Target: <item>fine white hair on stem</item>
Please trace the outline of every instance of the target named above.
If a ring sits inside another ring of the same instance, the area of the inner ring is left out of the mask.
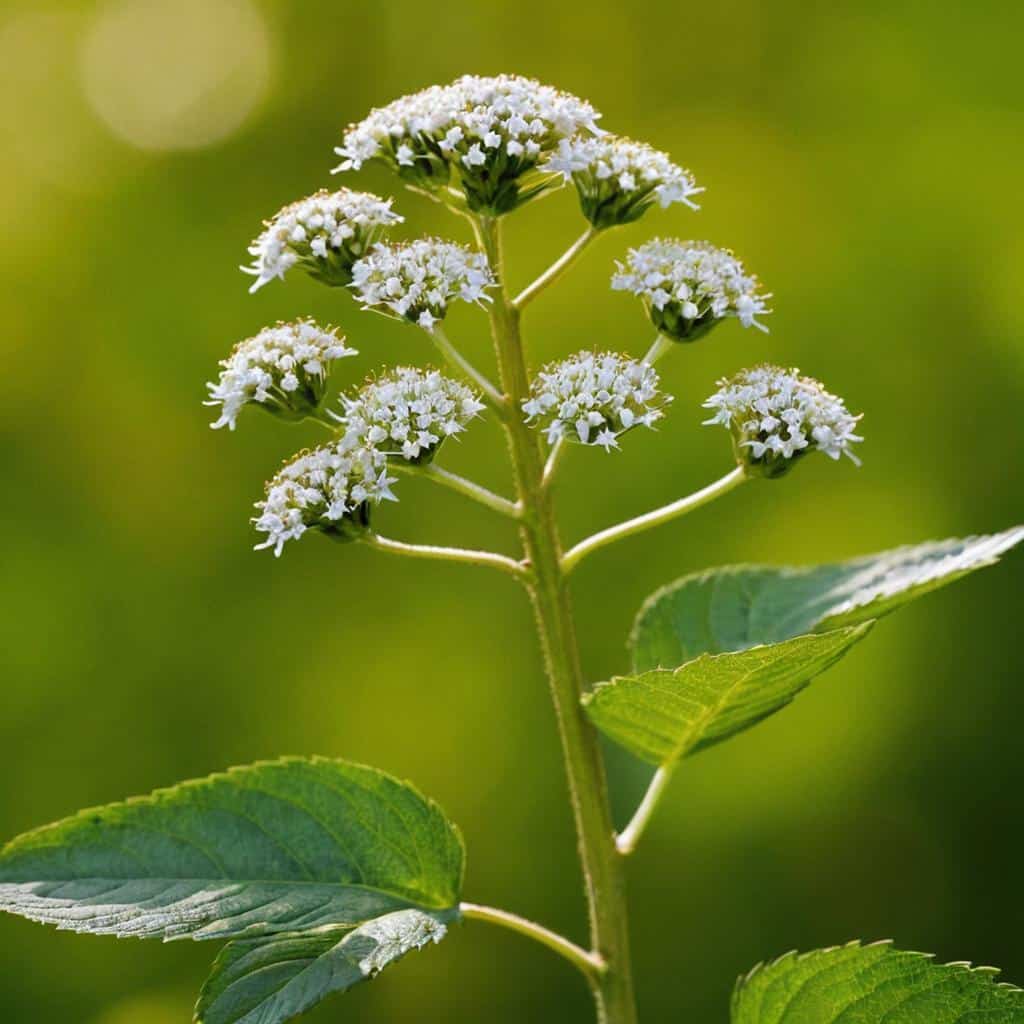
[[[627,291],[643,300],[652,322],[659,332],[677,341],[693,341],[723,319],[729,317],[737,318],[743,326],[768,330],[757,318],[770,312],[766,301],[772,296],[761,292],[757,278],[747,273],[739,259],[729,250],[717,247],[708,242],[655,239],[628,252],[624,261],[617,261],[611,284],[613,290]]]
[[[537,422],[544,428],[548,442],[571,441],[590,446],[599,446],[608,451],[619,447],[618,439],[625,432],[638,426],[652,427],[664,414],[664,408],[672,399],[659,390],[659,375],[651,366],[618,353],[583,351],[567,359],[550,365],[539,371],[532,382],[530,396],[522,404],[523,412],[528,422]]]
[[[211,397],[203,404],[220,407],[220,416],[211,426],[216,429],[226,426],[234,431],[239,413],[246,404],[254,403],[284,418],[300,419],[316,413],[322,402],[331,365],[337,360],[357,354],[333,328],[322,328],[310,319],[264,328],[256,335],[238,343],[222,363],[218,381],[206,384]]]
[[[854,432],[860,417],[849,413],[843,400],[825,390],[819,381],[800,374],[799,370],[765,364],[744,370],[732,377],[719,381],[719,390],[703,404],[715,414],[704,425],[722,425],[731,431],[738,461],[752,472],[769,477],[779,476],[806,453],[817,449],[836,461],[844,454],[859,466],[860,462],[851,446],[864,440]]]

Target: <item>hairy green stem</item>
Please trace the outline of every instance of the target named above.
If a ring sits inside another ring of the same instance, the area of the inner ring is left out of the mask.
[[[607,966],[602,976],[590,979],[601,1024],[636,1024],[623,861],[616,849],[604,764],[597,734],[583,713],[581,702],[584,684],[567,581],[562,569],[561,548],[550,490],[544,486],[544,460],[537,432],[515,415],[504,421],[523,513],[521,535],[532,576],[529,586],[558,724],[567,775],[589,915],[592,949]],[[511,409],[518,409],[530,390],[519,328],[519,312],[509,300],[505,282],[499,220],[480,217],[475,223],[478,239],[499,284],[489,313],[502,386]]]
[[[501,926],[526,936],[556,952],[578,968],[586,977],[591,978],[601,975],[607,967],[600,957],[583,949],[562,936],[536,923],[506,911],[486,906],[463,902],[458,909],[464,918],[478,920]]]
[[[492,567],[524,580],[530,577],[529,569],[521,562],[495,552],[448,547],[407,543],[391,539],[376,533],[369,533],[362,538],[364,542],[379,550],[392,553],[416,558],[429,559]]]
[[[424,477],[465,496],[505,516],[515,519],[520,518],[520,508],[518,504],[492,492],[481,485],[444,469],[432,463],[426,465],[410,463],[403,459],[393,461],[388,465],[397,471],[413,477]]]
[[[647,513],[615,525],[592,535],[572,547],[562,558],[562,568],[565,573],[571,572],[583,558],[602,547],[674,519],[696,509],[735,488],[748,479],[743,468],[737,467],[723,477],[699,491]]]
[[[505,406],[502,396],[495,386],[465,358],[449,340],[439,324],[435,324],[428,332],[441,355],[457,370],[474,382],[491,405],[500,410]]]

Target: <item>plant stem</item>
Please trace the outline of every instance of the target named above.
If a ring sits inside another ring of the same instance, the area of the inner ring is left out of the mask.
[[[568,574],[588,555],[602,547],[666,522],[696,509],[735,488],[747,479],[743,468],[737,467],[723,477],[699,491],[647,513],[615,525],[592,535],[572,547],[562,558],[562,570]]]
[[[420,465],[410,463],[403,459],[390,462],[389,467],[412,477],[426,477],[505,516],[515,519],[520,518],[520,509],[517,504],[472,481],[432,464]]]
[[[671,350],[675,343],[671,339],[660,333],[659,333],[645,355],[642,361],[646,364],[652,366]]]
[[[542,474],[542,483],[545,488],[550,487],[553,481],[555,475],[567,448],[568,442],[565,441],[564,437],[559,437],[552,446],[549,452]]]
[[[449,340],[439,324],[435,324],[428,332],[437,348],[444,358],[456,369],[474,382],[492,405],[500,410],[504,408],[504,401],[500,393],[491,382],[466,359],[461,354]]]
[[[546,946],[565,958],[589,978],[600,975],[606,968],[600,957],[583,949],[562,936],[536,923],[500,909],[464,902],[459,907],[462,917],[483,921],[501,926],[524,935]]]
[[[510,305],[516,310],[520,310],[562,275],[575,261],[599,232],[591,225],[566,251],[561,257],[557,260],[540,276],[518,295]]]
[[[376,533],[369,533],[363,538],[364,542],[381,551],[417,558],[430,559],[493,567],[523,580],[529,577],[529,571],[523,563],[497,553],[486,551],[407,543],[388,538]]]
[[[557,719],[576,829],[589,915],[592,947],[608,968],[599,978],[591,978],[600,1023],[605,1024],[637,1024],[629,948],[627,907],[623,863],[616,850],[604,765],[597,735],[580,706],[584,685],[567,582],[561,566],[561,548],[550,490],[543,483],[544,461],[538,434],[519,417],[509,416],[505,425],[523,516],[520,531],[532,577],[529,586]],[[499,285],[489,312],[502,385],[511,408],[519,408],[530,387],[519,330],[519,311],[509,302],[504,275],[499,221],[482,217],[474,221],[478,239]]]
[[[673,775],[674,765],[662,765],[655,773],[643,798],[627,827],[618,836],[616,842],[618,851],[625,857],[633,852],[640,839]]]

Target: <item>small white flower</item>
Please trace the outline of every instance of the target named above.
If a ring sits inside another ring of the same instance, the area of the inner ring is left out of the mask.
[[[736,317],[744,327],[754,326],[763,331],[769,330],[756,318],[771,312],[766,305],[771,295],[760,292],[757,278],[746,273],[741,262],[728,250],[718,248],[708,243],[656,239],[628,252],[625,263],[617,261],[611,285],[614,290],[627,291],[642,298],[648,308],[652,322],[664,335],[679,341],[693,341],[724,317]]]
[[[428,330],[445,317],[449,303],[456,300],[477,303],[491,300],[484,291],[495,284],[484,255],[454,243],[429,238],[394,245],[378,244],[352,267],[352,288],[365,307],[389,310],[394,315],[416,323]]]
[[[357,354],[334,329],[323,329],[309,319],[263,329],[255,336],[238,343],[227,358],[220,363],[222,370],[217,381],[208,383],[210,398],[203,404],[220,407],[220,416],[211,426],[216,429],[227,426],[234,431],[239,412],[247,403],[258,403],[268,410],[284,417],[298,419],[315,412],[323,399],[327,376],[334,361]]]
[[[333,193],[322,191],[286,207],[264,224],[265,228],[247,250],[254,258],[253,266],[241,268],[257,278],[249,290],[253,293],[274,278],[282,278],[292,266],[301,265],[313,276],[329,284],[342,285],[349,283],[352,263],[380,238],[383,229],[404,220],[391,209],[392,199],[384,200],[372,194],[344,189]]]
[[[445,439],[463,432],[471,420],[482,412],[485,406],[469,387],[436,371],[409,367],[398,367],[363,386],[354,398],[342,396],[343,414],[338,418],[343,430],[343,447],[372,447],[388,455],[400,456],[408,461],[427,462]]]
[[[575,183],[584,215],[599,229],[637,220],[654,202],[664,208],[674,203],[682,203],[694,209],[698,208],[691,198],[703,190],[697,186],[691,174],[676,164],[665,154],[645,144],[606,134],[601,136],[583,135],[560,141],[557,150],[540,169],[560,173],[566,181]]]
[[[544,427],[549,444],[561,438],[587,445],[604,447],[606,451],[618,447],[618,437],[635,426],[652,427],[664,414],[663,410],[672,398],[660,392],[658,374],[651,366],[620,354],[583,351],[569,358],[546,367],[532,380],[530,397],[521,404],[527,422],[537,422]]]
[[[389,487],[396,480],[387,476],[386,456],[372,448],[346,449],[342,443],[333,444],[301,453],[283,467],[267,486],[265,499],[255,504],[260,513],[252,520],[256,529],[267,535],[266,540],[256,546],[256,550],[272,548],[279,557],[286,541],[300,538],[307,529],[318,529],[338,539],[353,539],[368,528],[370,506],[385,500],[397,500]]]
[[[515,74],[490,77],[466,75],[446,86],[435,86],[394,101],[349,128],[336,152],[343,158],[336,171],[356,169],[376,158],[414,178],[421,187],[440,188],[454,181],[463,185],[470,208],[500,214],[514,208],[520,200],[517,182],[546,156],[552,154],[560,141],[585,132],[597,133],[598,113],[584,100]]]
[[[773,365],[763,365],[741,372],[732,378],[719,380],[719,390],[703,404],[715,414],[704,425],[722,425],[731,430],[739,462],[768,477],[780,476],[799,457],[811,450],[821,451],[834,460],[845,454],[856,464],[861,465],[851,446],[864,440],[854,432],[860,417],[850,414],[842,400],[827,392],[816,379],[800,375],[797,369],[787,370]]]

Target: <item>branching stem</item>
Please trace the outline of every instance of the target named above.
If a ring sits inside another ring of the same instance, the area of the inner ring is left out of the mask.
[[[376,533],[365,535],[364,542],[379,550],[415,558],[429,559],[492,567],[525,581],[529,576],[529,571],[522,562],[494,552],[450,547],[406,543],[388,538]]]
[[[499,495],[476,483],[433,464],[419,465],[397,459],[391,461],[390,468],[409,476],[427,478],[510,518],[517,519],[521,517],[521,507],[516,503]]]
[[[560,437],[556,440],[549,453],[543,469],[542,484],[545,488],[549,488],[557,472],[559,466],[565,454],[568,444],[565,439]]]
[[[512,308],[518,311],[524,307],[545,289],[557,280],[578,258],[599,232],[591,225],[551,266],[517,296],[511,304]]]
[[[570,962],[589,978],[597,977],[604,972],[606,966],[600,957],[583,949],[564,937],[536,923],[509,912],[498,909],[471,903],[461,903],[460,908],[461,915],[468,919],[483,921],[506,928],[526,936],[556,952]]]
[[[738,467],[703,489],[683,498],[642,515],[615,525],[592,535],[572,547],[562,558],[562,568],[565,573],[572,572],[582,559],[600,548],[664,523],[690,512],[727,493],[744,482],[747,478],[743,469]]]
[[[643,359],[644,363],[652,366],[671,350],[676,343],[664,335],[659,333],[648,350]]]
[[[627,856],[634,851],[673,775],[675,765],[662,765],[655,773],[643,798],[628,825],[616,838],[616,845],[620,854]]]
[[[503,412],[505,405],[504,398],[495,386],[463,356],[447,337],[439,324],[435,324],[429,333],[436,347],[443,357],[456,369],[471,380],[482,392],[492,406]]]

